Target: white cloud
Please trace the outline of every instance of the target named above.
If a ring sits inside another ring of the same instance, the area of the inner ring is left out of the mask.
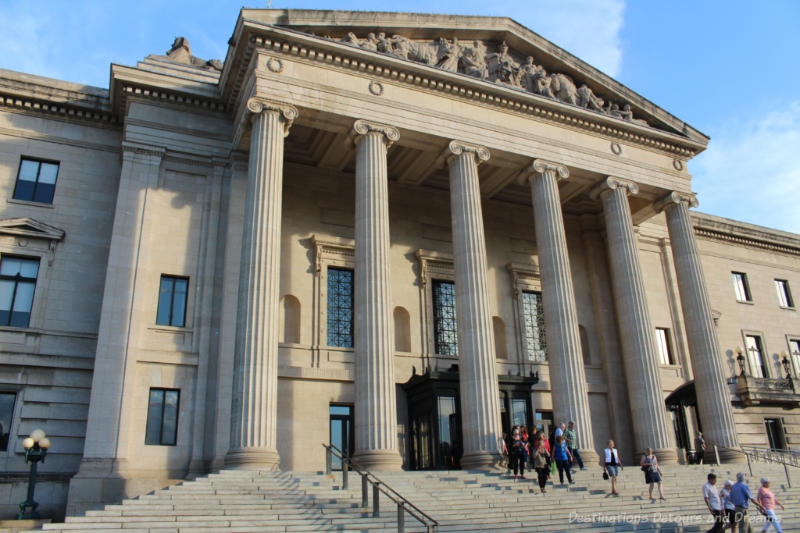
[[[800,99],[756,117],[742,118],[730,120],[711,134],[712,139],[707,150],[691,163],[694,174],[693,184],[700,201],[700,211],[792,232],[800,233],[800,210],[797,206],[800,189]]]
[[[621,72],[623,54],[620,36],[624,23],[625,2],[621,0],[562,0],[557,2],[537,0],[514,9],[508,4],[500,4],[505,13],[530,29],[610,76],[615,77]]]

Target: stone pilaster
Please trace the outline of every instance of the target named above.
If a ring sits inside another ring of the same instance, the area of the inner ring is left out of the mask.
[[[604,373],[608,387],[608,399],[611,435],[623,459],[628,462],[636,461],[632,436],[630,429],[632,425],[630,413],[630,405],[624,368],[620,352],[620,345],[615,318],[616,314],[604,246],[595,215],[585,214],[581,218],[582,238],[592,295],[593,313],[597,329]]]
[[[557,180],[568,179],[568,171],[565,166],[538,159],[533,162],[529,176],[531,188],[537,248],[542,279],[542,292],[553,409],[556,423],[574,421],[577,434],[578,447],[586,464],[595,464],[598,458],[594,443],[578,323],[577,310]]]
[[[396,128],[357,119],[351,134],[356,145],[355,252],[354,303],[355,405],[355,461],[364,468],[371,470],[399,470],[403,464],[398,450],[397,427],[396,388],[394,373],[394,343],[389,250],[390,246],[387,153],[389,146],[400,138]]]
[[[638,193],[638,187],[635,183],[609,176],[592,191],[592,197],[601,197],[605,219],[613,287],[619,328],[621,332],[622,349],[633,421],[634,440],[637,454],[648,447],[653,448],[662,464],[677,463],[677,458],[672,427],[668,420],[663,397],[663,390],[655,345],[654,332],[649,312],[638,250],[627,195]]]
[[[455,277],[456,302],[463,451],[461,466],[466,469],[491,467],[499,463],[502,436],[499,415],[499,393],[492,325],[488,299],[487,260],[478,174],[478,163],[489,160],[489,151],[484,147],[451,141],[446,151],[447,162],[449,167],[451,208]]]
[[[160,169],[165,152],[163,148],[123,142],[122,163],[104,288],[83,454],[78,473],[71,479],[67,507],[68,514],[77,514],[127,496],[125,480],[129,453],[131,400],[135,377],[136,358],[129,352],[129,346],[137,284],[138,259],[149,192],[157,186]]]
[[[711,311],[710,301],[688,207],[697,207],[695,196],[672,192],[654,205],[657,212],[665,211],[676,272],[686,331],[694,376],[697,404],[705,438],[710,451],[713,445],[720,447],[720,459],[729,462],[742,462],[743,455],[733,450],[739,448],[732,412],[730,394],[727,386],[719,342]]]
[[[231,446],[226,458],[226,465],[234,468],[275,469],[279,462],[277,447],[277,386],[280,262],[284,138],[291,123],[298,113],[293,106],[270,102],[252,97],[247,103],[248,111],[253,114],[248,175],[248,184],[244,222],[240,276],[238,296],[237,333],[234,361],[234,383],[231,418]]]

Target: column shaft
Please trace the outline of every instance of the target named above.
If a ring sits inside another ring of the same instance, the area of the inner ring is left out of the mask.
[[[284,138],[287,125],[298,113],[293,107],[268,104],[252,98],[247,107],[254,113],[251,137],[247,195],[243,234],[241,269],[238,295],[239,301],[234,369],[234,384],[231,418],[231,447],[226,458],[226,465],[241,468],[277,468],[279,461],[277,446],[277,373],[280,272],[280,253]]]
[[[487,467],[497,464],[500,459],[501,426],[499,416],[499,395],[492,325],[488,299],[487,260],[478,175],[478,160],[487,161],[490,153],[484,148],[452,141],[448,149],[450,154],[449,159],[451,210],[455,274],[456,302],[463,450],[461,465],[464,469]]]
[[[537,248],[542,276],[542,292],[553,409],[556,423],[574,421],[577,434],[578,447],[586,463],[593,464],[597,459],[594,443],[578,324],[577,311],[557,179],[565,179],[568,175],[566,167],[536,159],[533,164],[534,173],[531,179],[531,187]]]
[[[710,302],[687,203],[695,202],[694,198],[672,193],[661,204],[665,209],[690,353],[699,413],[708,447],[715,445],[721,448],[720,457],[730,461],[741,461],[742,455],[732,450],[739,447],[731,406],[731,400],[720,355],[721,351],[711,312]]]
[[[394,372],[394,343],[389,250],[390,246],[387,157],[388,144],[400,138],[396,129],[359,120],[354,126],[356,149],[355,248],[354,304],[355,312],[354,335],[355,370],[355,461],[364,468],[372,470],[399,470],[402,463],[398,450],[396,395]]]
[[[654,333],[648,307],[638,249],[627,198],[628,192],[636,193],[639,189],[634,183],[609,177],[593,193],[601,195],[606,225],[613,289],[621,334],[622,348],[633,420],[634,442],[638,453],[649,447],[654,449],[661,463],[676,463],[677,459],[672,428],[668,421],[663,396],[663,390],[654,339]]]

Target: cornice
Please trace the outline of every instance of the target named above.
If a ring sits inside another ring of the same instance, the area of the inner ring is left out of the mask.
[[[148,99],[162,102],[170,104],[177,104],[216,113],[226,113],[230,110],[225,103],[217,99],[206,98],[195,95],[163,89],[158,89],[137,84],[131,83],[123,83],[120,89],[120,101],[118,106],[114,106],[120,110],[124,110],[127,98],[134,97]]]
[[[357,71],[395,82],[528,115],[546,121],[561,124],[672,154],[680,158],[691,158],[705,148],[703,144],[671,133],[601,115],[540,96],[432,67],[407,61],[296,31],[241,20],[233,39],[240,42],[240,51],[229,53],[220,84],[222,98],[231,106],[237,99],[249,69],[253,54],[258,50],[292,57],[296,60],[316,64],[324,64],[330,68]]]
[[[738,227],[729,223],[715,223],[715,221],[706,220],[701,216],[691,216],[696,237],[725,243],[729,243],[796,256],[800,256],[800,237],[793,243],[784,238],[781,243],[777,238],[772,239],[766,232],[761,236],[755,235],[753,231],[746,227]]]
[[[104,124],[119,125],[117,115],[111,112],[88,109],[80,106],[54,102],[27,96],[0,93],[0,109],[5,109],[10,111],[30,113],[38,113],[64,119],[75,119]]]

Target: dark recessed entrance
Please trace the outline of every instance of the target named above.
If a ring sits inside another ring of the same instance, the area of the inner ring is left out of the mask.
[[[460,469],[459,461],[463,450],[461,435],[461,418],[458,364],[445,371],[429,371],[422,375],[414,375],[403,387],[407,395],[409,418],[408,442],[409,458],[409,468],[414,470],[433,469]],[[538,382],[538,376],[499,376],[500,397],[499,402],[503,432],[507,434],[512,425],[524,425],[531,427],[533,422],[530,395],[531,387]]]

